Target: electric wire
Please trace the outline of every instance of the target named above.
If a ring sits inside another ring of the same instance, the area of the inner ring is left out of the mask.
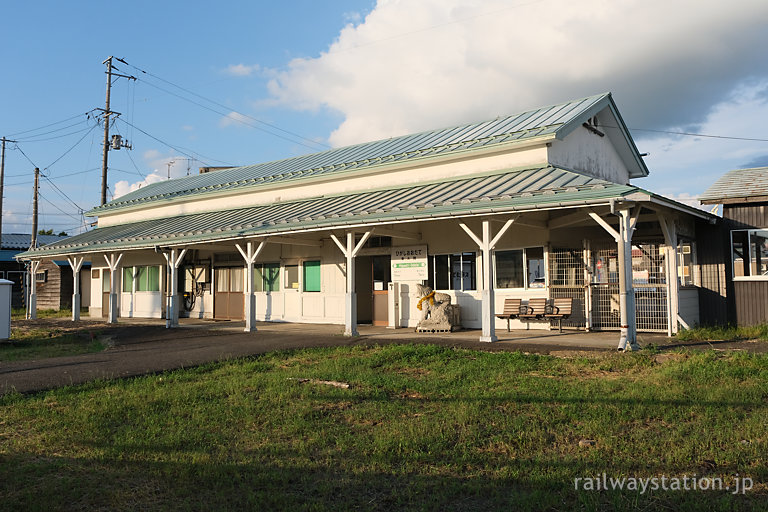
[[[88,115],[95,110],[94,109],[90,110],[90,111],[73,116],[63,120],[52,123],[36,128],[28,130],[17,132],[9,135],[9,137],[13,137],[27,133],[33,132],[53,126],[64,123],[77,118],[83,115]]]
[[[163,88],[146,80],[142,80],[142,82],[155,88],[201,107],[225,117],[232,112],[265,126],[291,136],[310,143],[312,147],[299,141],[292,140],[249,123],[237,118],[230,118],[242,123],[293,143],[297,143],[312,149],[317,149],[317,147],[330,148],[327,144],[321,143],[291,131],[249,115],[238,111],[228,106],[201,95],[152,73],[122,60],[118,59],[120,61],[142,73],[182,91],[230,112],[224,113]]]

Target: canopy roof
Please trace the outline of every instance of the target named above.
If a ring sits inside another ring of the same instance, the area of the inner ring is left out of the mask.
[[[98,228],[19,255],[19,259],[60,256],[77,253],[87,253],[213,242],[246,237],[252,237],[357,226],[368,226],[409,221],[535,210],[592,204],[604,204],[611,200],[620,200],[629,194],[645,191],[630,185],[620,185],[561,168],[546,166],[524,169],[510,169],[464,178],[313,198],[221,211],[199,213]]]

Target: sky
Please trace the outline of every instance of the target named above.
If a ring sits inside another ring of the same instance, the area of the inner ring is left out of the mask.
[[[30,233],[34,167],[41,168],[39,228],[78,234],[94,220],[82,214],[100,203],[101,171],[106,58],[113,55],[117,73],[137,78],[114,78],[110,110],[121,113],[110,127],[133,148],[109,151],[108,198],[116,197],[149,183],[198,172],[199,167],[254,164],[351,144],[487,119],[610,91],[651,173],[633,184],[689,204],[727,170],[768,165],[768,3],[763,0],[474,0],[352,0],[218,1],[139,1],[113,5],[87,0],[71,2],[46,1],[0,3],[2,63],[0,70],[0,135],[14,141],[6,144],[2,229],[6,233]]]

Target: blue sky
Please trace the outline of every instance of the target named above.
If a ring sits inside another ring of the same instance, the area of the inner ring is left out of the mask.
[[[102,128],[84,113],[104,106],[105,78],[102,61],[112,54],[130,64],[116,63],[121,73],[138,77],[134,83],[120,78],[113,85],[112,110],[122,113],[113,130],[130,140],[134,150],[110,151],[109,192],[119,194],[141,184],[165,178],[169,168],[175,178],[204,165],[249,164],[354,143],[499,116],[610,90],[651,170],[651,175],[635,184],[689,203],[728,169],[768,164],[768,54],[768,1],[740,0],[734,3],[679,0],[476,0],[310,0],[278,2],[136,2],[110,5],[103,2],[7,2],[1,7],[3,63],[0,85],[0,134],[19,141],[7,146],[3,232],[30,232],[33,163],[42,169],[40,228],[74,233],[82,229],[81,211],[99,204]]]

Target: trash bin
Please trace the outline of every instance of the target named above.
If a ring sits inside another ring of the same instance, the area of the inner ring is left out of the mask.
[[[0,279],[0,340],[6,340],[10,338],[11,332],[11,298],[13,282],[8,280]]]

